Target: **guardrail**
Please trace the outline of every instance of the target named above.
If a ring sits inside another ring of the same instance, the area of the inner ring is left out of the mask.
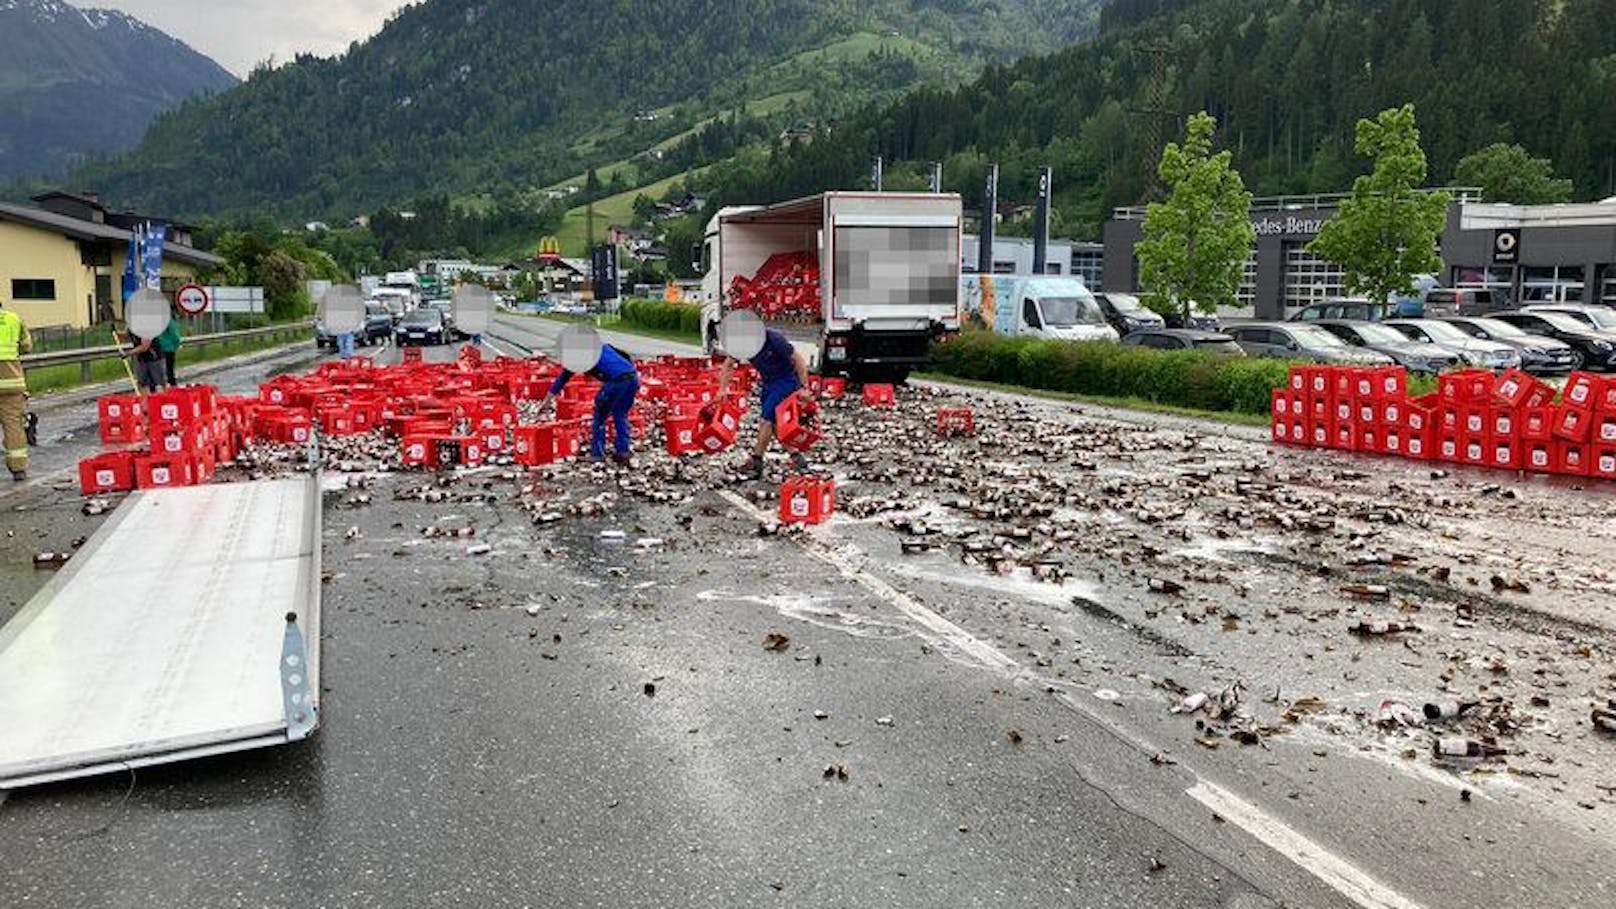
[[[108,345],[97,347],[25,355],[21,359],[24,370],[78,364],[81,368],[81,377],[84,382],[92,381],[91,364],[104,360],[121,358],[127,354],[129,346]],[[289,322],[256,328],[184,337],[184,347],[197,348],[246,340],[285,338],[288,342],[307,339],[314,321]]]

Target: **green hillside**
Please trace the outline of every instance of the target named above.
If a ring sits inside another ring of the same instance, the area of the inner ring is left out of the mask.
[[[532,199],[540,189],[614,162],[636,162],[635,182],[661,178],[732,152],[710,129],[722,119],[747,121],[748,141],[800,121],[817,122],[850,114],[872,99],[889,98],[926,81],[957,82],[987,64],[1058,47],[1093,30],[1100,0],[748,0],[743,9],[721,0],[619,0],[610,4],[570,0],[427,0],[400,9],[377,35],[333,59],[300,56],[279,68],[259,70],[236,89],[186,104],[160,118],[133,153],[82,168],[72,178],[74,185],[95,186],[116,202],[188,215],[267,215],[285,220],[344,217],[441,193],[456,199]],[[710,144],[659,170],[656,158],[705,134]]]
[[[1512,142],[1551,159],[1581,200],[1616,195],[1616,5],[1606,0],[1444,0],[1304,2],[1300,0],[1115,0],[1106,9],[1099,37],[1056,53],[989,69],[977,80],[956,88],[921,88],[894,103],[869,106],[813,142],[714,168],[709,177],[711,202],[766,202],[860,184],[877,153],[894,163],[888,184],[917,185],[927,161],[944,161],[948,186],[977,203],[988,163],[1002,163],[1001,200],[1032,201],[1039,167],[1053,165],[1058,189],[1054,218],[1057,234],[1096,238],[1107,210],[1146,198],[1146,175],[1160,155],[1151,135],[1175,139],[1187,114],[1204,109],[1220,119],[1219,141],[1232,149],[1248,186],[1260,195],[1343,190],[1364,165],[1352,150],[1355,121],[1388,107],[1414,102],[1434,181],[1450,181],[1460,157],[1496,142]],[[1156,66],[1166,75],[1157,96]]]

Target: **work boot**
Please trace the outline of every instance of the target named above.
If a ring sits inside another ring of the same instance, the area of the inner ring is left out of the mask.
[[[811,469],[810,462],[804,453],[796,452],[791,456],[791,462],[794,470],[799,474],[808,474]]]
[[[632,467],[632,455],[629,453],[617,453],[613,455],[613,460],[615,464],[621,467]]]
[[[751,456],[741,468],[741,473],[748,478],[754,480],[762,480],[764,472],[764,463],[762,458],[755,456]]]
[[[25,470],[15,470],[11,471],[14,482],[21,482],[27,480],[27,474]]]

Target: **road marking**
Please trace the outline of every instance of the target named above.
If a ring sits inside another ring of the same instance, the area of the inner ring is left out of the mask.
[[[838,571],[842,576],[859,584],[889,603],[938,638],[985,667],[1006,671],[1017,667],[1015,661],[894,587],[859,567],[846,558],[815,541],[804,541],[804,551]],[[760,521],[769,521],[770,515],[762,511],[731,490],[724,490],[719,494],[738,509]]]
[[[1237,795],[1202,779],[1185,793],[1254,837],[1265,845],[1364,909],[1424,909],[1420,905],[1383,885],[1358,868]],[[803,550],[884,600],[944,642],[986,667],[1009,673],[1018,667],[1015,660],[853,563],[848,558],[811,537],[801,540]],[[1057,699],[1124,740],[1149,751],[1149,743],[1063,691]],[[773,517],[731,490],[722,490],[719,495],[744,514],[762,522]]]
[[[1231,792],[1202,779],[1185,793],[1229,822],[1234,824],[1288,860],[1307,871],[1357,905],[1369,909],[1423,909],[1420,905],[1378,882],[1352,864],[1316,843],[1276,818]]]

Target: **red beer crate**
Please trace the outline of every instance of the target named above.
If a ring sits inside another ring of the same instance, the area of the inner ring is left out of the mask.
[[[1519,433],[1521,424],[1517,417],[1517,411],[1510,407],[1493,407],[1488,412],[1487,432],[1494,440],[1515,439]]]
[[[819,406],[816,401],[794,394],[789,396],[777,407],[775,415],[776,437],[783,447],[798,452],[806,452],[822,437],[818,419]]]
[[[1609,480],[1616,480],[1616,447],[1608,447],[1603,446],[1595,448],[1589,475]]]
[[[829,519],[835,509],[835,485],[833,479],[808,476],[788,477],[781,486],[780,520],[784,523],[819,524]]]
[[[872,407],[890,407],[895,406],[895,390],[891,384],[880,383],[876,384],[866,384],[863,388],[862,398],[864,405]]]
[[[1327,419],[1309,421],[1308,425],[1310,429],[1311,436],[1309,441],[1312,447],[1319,448],[1328,448],[1331,442],[1332,422]]]
[[[1380,447],[1381,452],[1390,455],[1396,455],[1400,456],[1406,454],[1406,446],[1405,442],[1407,430],[1399,423],[1388,424],[1381,430]]]
[[[1592,435],[1594,443],[1609,446],[1616,446],[1616,412],[1608,412],[1601,410],[1594,416]]]
[[[668,454],[676,457],[688,454],[699,453],[702,449],[697,440],[699,418],[691,416],[670,416],[664,420],[665,445]]]
[[[1519,369],[1505,370],[1499,378],[1493,393],[1514,408],[1539,407],[1551,403],[1555,394],[1554,388]]]
[[[1522,465],[1522,459],[1523,449],[1521,441],[1511,434],[1503,437],[1492,437],[1487,446],[1487,463],[1490,467],[1505,469],[1519,469]]]
[[[947,436],[967,436],[974,435],[976,431],[974,419],[974,411],[970,408],[940,408],[937,412],[937,430],[940,435]]]
[[[1469,465],[1484,465],[1489,463],[1488,438],[1485,434],[1475,435],[1463,432],[1460,436],[1460,462]]]
[[[1556,439],[1552,444],[1556,447],[1555,468],[1556,473],[1580,476],[1588,475],[1591,465],[1590,451],[1588,445]]]
[[[699,421],[696,439],[702,450],[712,454],[725,450],[733,444],[738,434],[743,411],[740,401],[733,396],[720,402],[716,402],[703,409]]]
[[[513,455],[517,463],[526,466],[541,466],[552,463],[556,460],[556,440],[557,426],[553,423],[518,425],[513,431]]]
[[[423,352],[420,347],[410,346],[401,347],[402,361],[405,364],[420,364],[423,360]]]
[[[1359,424],[1355,432],[1352,450],[1362,453],[1378,454],[1383,452],[1381,441],[1382,437],[1380,427],[1375,424]]]
[[[1487,432],[1489,410],[1484,406],[1471,405],[1458,408],[1460,417],[1458,429],[1461,434],[1472,436],[1479,436]]]
[[[1425,460],[1433,457],[1435,446],[1435,429],[1428,424],[1425,428],[1417,430],[1411,427],[1406,427],[1403,445],[1403,453],[1405,457],[1420,460]]]
[[[1458,432],[1446,432],[1439,429],[1435,435],[1436,443],[1433,455],[1435,459],[1456,463],[1462,461],[1462,444]]]
[[[831,400],[838,400],[844,397],[846,390],[846,379],[842,377],[827,377],[823,379],[821,391],[822,396]]]
[[[139,441],[145,437],[144,414],[144,404],[137,395],[110,395],[98,398],[98,412],[101,441],[108,443],[123,443]]]
[[[1601,377],[1583,372],[1572,372],[1564,389],[1563,403],[1572,407],[1586,409],[1593,409],[1603,400],[1605,382]]]
[[[148,415],[152,429],[160,427],[186,425],[198,419],[202,416],[198,398],[183,389],[171,389],[149,395],[147,402]]]
[[[1578,443],[1587,442],[1595,423],[1593,410],[1562,403],[1558,408],[1558,413],[1551,431],[1553,436],[1568,442]]]
[[[436,441],[436,436],[413,435],[404,437],[401,442],[401,462],[406,467],[436,468],[438,466]]]
[[[1349,420],[1337,420],[1331,426],[1331,447],[1340,450],[1350,451],[1354,449],[1357,438],[1356,426]]]
[[[1496,377],[1491,371],[1480,369],[1463,369],[1439,376],[1438,383],[1439,392],[1445,402],[1457,404],[1486,403],[1493,395],[1496,385]]]
[[[1528,470],[1546,473],[1553,472],[1556,468],[1554,444],[1546,440],[1524,440],[1523,445],[1524,453],[1522,467]]]
[[[1555,416],[1555,409],[1550,406],[1535,406],[1526,408],[1520,412],[1518,422],[1522,438],[1527,441],[1546,442],[1551,439]]]
[[[1402,398],[1392,398],[1381,401],[1379,407],[1379,421],[1381,425],[1388,427],[1402,427],[1405,422],[1405,410],[1408,405],[1407,400]]]
[[[332,436],[343,436],[352,435],[358,432],[354,416],[350,408],[330,408],[320,411],[319,420],[322,434]]]
[[[1407,401],[1403,404],[1404,424],[1411,433],[1424,433],[1434,428],[1437,424],[1436,410],[1429,399],[1431,395]]]
[[[1393,398],[1402,398],[1406,396],[1406,370],[1400,366],[1374,367],[1355,370],[1353,388],[1356,397],[1382,400]]]
[[[135,457],[136,486],[141,490],[195,485],[196,481],[196,460],[191,455],[166,455],[155,454]]]
[[[84,459],[79,462],[79,474],[82,494],[89,495],[129,491],[135,488],[135,453],[127,451],[107,452]]]

